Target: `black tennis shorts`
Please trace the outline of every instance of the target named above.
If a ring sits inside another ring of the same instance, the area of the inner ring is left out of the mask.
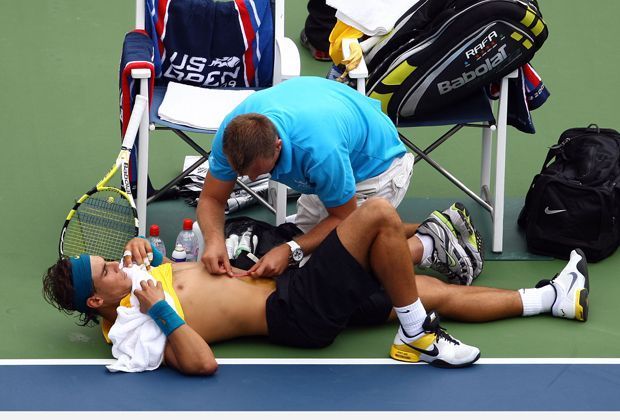
[[[342,245],[334,229],[315,251],[310,259],[301,269],[290,269],[276,279],[276,290],[267,298],[266,315],[270,340],[274,343],[298,347],[317,348],[329,345],[344,328],[351,324],[363,324],[368,325],[386,322],[392,307],[391,302],[373,275],[365,270]]]

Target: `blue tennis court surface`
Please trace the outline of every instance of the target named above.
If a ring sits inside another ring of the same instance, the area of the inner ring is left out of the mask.
[[[428,366],[393,363],[347,364],[346,360],[326,364],[319,359],[313,364],[230,364],[223,360],[216,375],[212,377],[188,377],[166,368],[138,374],[112,374],[102,365],[0,365],[0,411],[293,411],[620,411],[620,365],[615,358],[610,364],[602,363],[590,364],[586,362],[543,364],[536,363],[500,364],[483,362],[471,368],[458,370],[445,370]]]

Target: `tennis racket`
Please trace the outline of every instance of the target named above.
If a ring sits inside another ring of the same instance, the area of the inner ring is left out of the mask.
[[[134,106],[122,144],[120,152],[113,167],[94,187],[79,198],[67,216],[61,232],[59,244],[59,254],[64,257],[75,256],[83,253],[100,256],[109,261],[119,260],[122,256],[125,244],[132,238],[138,235],[139,222],[129,180],[129,159],[139,127],[141,119],[147,107],[147,98],[137,94]],[[123,190],[107,185],[121,167],[121,180]]]

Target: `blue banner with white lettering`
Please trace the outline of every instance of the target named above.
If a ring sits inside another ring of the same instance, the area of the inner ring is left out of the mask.
[[[156,75],[160,82],[166,83],[171,81],[203,87],[266,87],[272,84],[274,46],[273,19],[270,0],[237,0],[225,1],[203,0],[146,0],[146,31],[157,44],[154,50],[154,60]]]

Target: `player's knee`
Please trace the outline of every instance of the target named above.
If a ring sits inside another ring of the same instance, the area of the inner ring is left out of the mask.
[[[401,228],[402,222],[396,210],[388,200],[378,197],[372,197],[364,205],[373,219],[373,223],[384,228],[393,227]]]

